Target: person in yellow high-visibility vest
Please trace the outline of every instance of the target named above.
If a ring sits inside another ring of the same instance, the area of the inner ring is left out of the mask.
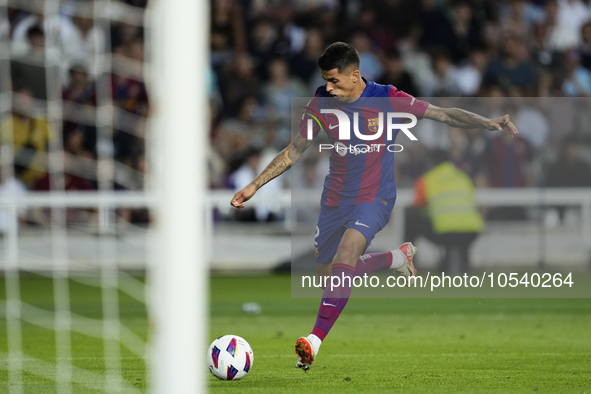
[[[445,255],[440,263],[439,270],[455,274],[467,272],[470,268],[469,259],[469,247],[484,227],[484,223],[477,209],[474,194],[474,184],[468,175],[453,164],[447,157],[447,153],[443,151],[436,151],[433,156],[435,166],[418,179],[415,185],[414,207],[407,209],[405,224],[405,239],[414,243],[419,236],[423,236],[429,240],[445,247]]]

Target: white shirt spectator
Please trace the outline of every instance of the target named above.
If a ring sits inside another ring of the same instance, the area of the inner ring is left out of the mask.
[[[580,0],[558,0],[558,10],[557,23],[551,34],[551,41],[552,47],[559,51],[578,46],[580,42],[580,30],[583,24],[591,18],[591,12],[587,6]]]
[[[455,68],[452,73],[452,79],[454,80],[454,84],[458,87],[463,97],[464,96],[475,96],[478,92],[481,83],[482,77],[482,73],[474,65],[470,64],[466,64],[466,65]]]
[[[550,128],[548,121],[542,112],[535,108],[525,106],[520,109],[517,114],[514,123],[519,131],[521,137],[528,141],[534,148],[542,148],[546,142]]]
[[[36,25],[40,25],[44,32],[46,39],[46,45],[50,45],[54,37],[58,39],[58,44],[64,56],[60,59],[62,74],[65,84],[70,66],[75,63],[84,64],[91,75],[95,76],[99,73],[97,58],[104,49],[105,43],[105,38],[103,32],[94,25],[85,36],[84,36],[79,28],[72,21],[69,17],[62,15],[42,19],[39,15],[29,15],[19,22],[15,28],[12,41],[12,51],[14,57],[24,56],[30,52],[30,45],[27,38],[27,33],[30,28]]]
[[[243,164],[240,168],[231,175],[234,185],[236,191],[240,190],[252,182],[264,169],[272,160],[276,156],[277,152],[271,150],[262,153],[256,169],[247,163]],[[258,221],[265,221],[270,213],[279,213],[281,208],[280,204],[266,203],[255,206],[255,214]],[[275,178],[261,188],[257,192],[257,196],[276,195],[282,190],[282,186],[281,179]]]
[[[6,182],[0,183],[0,196],[10,196],[16,199],[20,196],[25,195],[27,191],[26,188],[22,182],[11,176]],[[4,208],[0,208],[0,234],[4,234],[8,231],[9,223],[8,211]],[[24,209],[20,208],[18,212],[19,216],[20,215],[24,214]]]

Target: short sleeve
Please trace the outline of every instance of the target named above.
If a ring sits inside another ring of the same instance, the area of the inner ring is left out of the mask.
[[[316,92],[315,97],[309,101],[307,105],[304,109],[302,117],[300,121],[299,130],[300,135],[305,138],[308,138],[308,121],[311,120],[312,130],[312,137],[316,138],[320,130],[323,119],[318,110],[319,106],[318,102],[319,96],[320,87]]]
[[[396,112],[404,112],[409,113],[415,115],[419,119],[423,118],[429,104],[427,101],[417,99],[411,95],[399,90],[395,87],[391,85],[389,92],[390,101],[393,109]]]

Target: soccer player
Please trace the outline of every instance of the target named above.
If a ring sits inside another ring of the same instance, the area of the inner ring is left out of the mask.
[[[340,140],[337,115],[326,114],[327,126],[325,130],[334,145],[339,147],[331,152],[329,173],[325,180],[315,241],[317,269],[320,276],[334,275],[344,279],[338,287],[327,286],[324,290],[315,325],[310,334],[297,340],[295,347],[298,358],[296,366],[307,371],[313,363],[323,341],[344,308],[350,296],[353,278],[384,268],[390,268],[412,279],[417,274],[412,259],[417,249],[408,241],[394,251],[381,253],[363,254],[378,231],[387,224],[396,198],[396,191],[394,179],[394,154],[386,149],[372,149],[361,154],[348,148],[352,145],[367,143],[352,132],[350,140]],[[468,111],[456,108],[440,108],[413,97],[391,86],[377,84],[362,77],[359,70],[360,60],[358,52],[349,44],[337,42],[328,46],[318,60],[319,69],[327,84],[318,88],[314,99],[308,105],[311,111],[319,112],[322,98],[332,98],[345,109],[367,98],[380,97],[391,105],[389,111],[412,114],[418,118],[428,118],[459,128],[484,128],[490,130],[500,130],[507,128],[511,135],[518,134],[517,130],[507,115],[494,119],[489,119]],[[308,137],[306,112],[300,124],[300,132],[293,140],[252,182],[234,195],[231,205],[237,208],[244,208],[244,203],[253,197],[258,189],[287,170],[299,160],[312,142]],[[375,129],[375,118],[366,129],[354,124],[354,116],[348,110],[349,124],[369,136]],[[314,137],[318,134],[320,127],[316,126],[313,131]]]

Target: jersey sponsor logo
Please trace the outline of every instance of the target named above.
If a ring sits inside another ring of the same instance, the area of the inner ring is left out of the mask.
[[[347,153],[348,149],[346,145],[344,143],[340,142],[336,142],[334,145],[337,155],[338,154],[341,156],[345,156]]]
[[[369,228],[369,226],[365,224],[359,222],[359,221],[358,219],[355,223],[355,225],[367,227],[365,228]]]
[[[387,151],[393,153],[399,152],[403,151],[403,146],[399,144],[388,144],[390,145],[382,144],[352,144],[348,146],[343,143],[339,141],[334,144],[319,144],[319,153],[323,150],[328,150],[335,149],[337,154],[344,157],[348,154],[355,155],[372,153],[377,152],[383,152]]]

